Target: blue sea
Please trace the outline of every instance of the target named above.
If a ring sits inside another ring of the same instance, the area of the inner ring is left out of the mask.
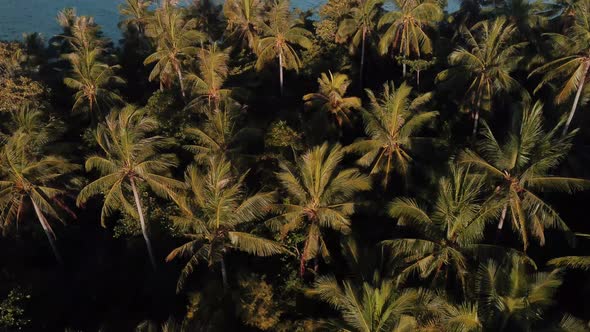
[[[94,16],[96,22],[102,26],[107,37],[117,40],[121,37],[116,24],[120,19],[117,6],[125,0],[0,0],[0,40],[21,40],[23,33],[39,32],[47,40],[61,31],[56,21],[57,11],[67,7],[76,8],[78,15]],[[291,0],[292,5],[303,10],[316,9],[323,4],[325,0]],[[456,9],[460,0],[450,0],[448,10],[452,11]]]

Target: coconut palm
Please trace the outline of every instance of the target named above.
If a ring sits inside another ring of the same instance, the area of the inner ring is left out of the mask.
[[[550,272],[533,272],[533,267],[519,259],[513,258],[512,260],[500,265],[493,261],[489,261],[485,264],[480,265],[475,276],[475,296],[478,303],[479,313],[482,320],[486,322],[485,326],[496,331],[527,331],[532,330],[533,324],[543,318],[543,311],[553,303],[554,294],[562,283],[560,270],[554,270]]]
[[[419,327],[415,315],[435,301],[435,296],[426,290],[418,289],[412,289],[400,290],[395,287],[395,283],[390,280],[378,280],[371,282],[363,281],[362,283],[346,280],[340,282],[332,276],[321,276],[315,281],[314,287],[306,293],[329,304],[340,314],[339,318],[321,322],[326,331],[393,332],[412,331]]]
[[[482,247],[478,244],[483,238],[485,225],[495,217],[499,215],[500,206],[494,202],[487,202],[482,198],[485,184],[483,177],[470,174],[467,168],[456,167],[452,166],[449,176],[440,180],[438,195],[433,207],[432,211],[426,210],[418,205],[414,199],[402,198],[395,199],[389,206],[389,215],[398,219],[398,225],[404,225],[413,226],[419,234],[416,238],[405,238],[383,241],[382,244],[389,248],[394,256],[403,259],[403,268],[398,277],[398,283],[415,273],[421,278],[431,277],[434,284],[438,278],[451,275],[456,277],[464,288],[469,269],[468,257]]]
[[[345,122],[349,124],[351,123],[349,115],[351,111],[360,109],[362,106],[360,98],[356,97],[344,97],[348,88],[350,81],[347,75],[340,73],[333,74],[330,72],[327,74],[323,72],[318,80],[320,90],[316,93],[307,94],[303,98],[307,106],[316,108],[333,116],[340,127]]]
[[[231,90],[222,88],[229,72],[228,64],[230,49],[218,49],[217,44],[215,43],[205,48],[199,48],[196,54],[197,62],[197,72],[191,72],[186,76],[187,81],[191,83],[192,87],[192,93],[199,96],[188,105],[192,106],[199,103],[203,98],[207,99],[209,105],[213,104],[217,108],[219,108],[219,104],[222,98],[226,97],[230,94]]]
[[[146,34],[153,39],[156,45],[156,51],[147,57],[144,61],[145,65],[156,63],[149,76],[150,82],[159,77],[161,83],[165,81],[167,76],[176,75],[178,79],[182,96],[185,97],[185,93],[183,77],[183,61],[189,58],[195,54],[197,49],[194,45],[199,42],[202,42],[205,38],[204,34],[196,30],[197,22],[195,19],[187,19],[179,8],[175,7],[167,1],[163,1],[161,7],[156,10],[153,16],[150,17],[146,26]]]
[[[240,105],[228,98],[223,101],[220,107],[213,109],[209,107],[203,107],[201,112],[205,117],[205,121],[198,127],[191,127],[186,129],[185,132],[190,138],[194,139],[194,144],[185,145],[184,148],[194,154],[195,160],[199,163],[207,162],[212,156],[218,159],[222,157],[234,162],[243,156],[242,143],[256,135],[255,129],[245,128],[238,128],[239,113],[242,109]]]
[[[246,42],[248,46],[252,51],[256,52],[258,44],[259,31],[262,20],[264,8],[264,3],[260,0],[228,0],[224,2],[223,8],[223,12],[227,21],[227,30],[229,31],[231,36],[243,42]]]
[[[511,75],[522,58],[519,54],[521,49],[528,43],[522,42],[513,42],[518,33],[515,25],[508,23],[505,17],[500,17],[492,21],[482,21],[472,26],[469,30],[464,26],[459,27],[467,47],[459,47],[449,55],[448,61],[454,68],[444,70],[437,76],[437,80],[446,80],[449,76],[460,75],[468,75],[469,85],[465,93],[464,107],[471,112],[474,122],[472,134],[476,135],[481,111],[491,111],[492,98],[503,92],[512,92],[521,86]]]
[[[283,69],[293,69],[298,71],[301,66],[301,61],[295,47],[310,48],[313,42],[309,38],[311,34],[308,30],[300,26],[303,22],[291,14],[289,0],[280,0],[273,5],[268,15],[269,19],[268,23],[264,22],[260,26],[262,37],[259,41],[257,52],[258,59],[256,65],[258,70],[262,69],[268,62],[278,59],[279,65],[279,74],[281,95],[283,95]]]
[[[74,17],[72,24],[69,28],[71,35],[64,36],[73,48],[75,52],[82,53],[84,54],[96,49],[102,50],[109,40],[100,37],[101,33],[100,28],[94,21],[93,17],[84,16]]]
[[[122,98],[117,92],[112,89],[114,85],[126,83],[121,77],[117,76],[115,72],[120,66],[112,66],[102,63],[97,59],[101,53],[101,49],[94,49],[87,52],[79,53],[77,52],[66,55],[72,67],[68,77],[64,78],[64,84],[68,87],[76,91],[72,108],[74,110],[88,109],[90,114],[94,114],[104,108],[108,108],[123,102]]]
[[[350,8],[348,17],[341,21],[336,35],[338,39],[343,40],[350,39],[351,47],[355,49],[361,48],[360,71],[360,82],[362,86],[363,81],[364,67],[367,39],[373,32],[375,28],[377,20],[377,16],[380,11],[382,0],[359,0],[354,7]]]
[[[432,0],[393,0],[397,10],[386,13],[379,21],[378,27],[388,26],[381,38],[379,42],[379,50],[382,55],[393,49],[405,59],[415,55],[419,58],[424,54],[431,54],[433,49],[431,40],[427,33],[426,29],[435,27],[443,17],[443,12],[438,1]],[[406,77],[406,64],[402,62],[403,70],[403,76]]]
[[[119,12],[124,19],[120,22],[120,26],[130,26],[137,30],[140,34],[144,33],[145,28],[149,15],[149,8],[152,3],[152,0],[125,0],[125,3],[119,6]]]
[[[549,82],[561,79],[566,79],[559,92],[554,99],[557,104],[565,103],[575,91],[575,95],[568,118],[562,131],[563,136],[566,134],[580,102],[580,98],[586,84],[590,79],[590,1],[586,0],[582,0],[574,3],[573,7],[575,20],[574,24],[567,28],[565,34],[548,34],[551,38],[552,44],[558,53],[564,55],[557,59],[549,62],[532,71],[529,76],[537,74],[543,74],[541,81],[535,90],[535,93],[543,86]]]
[[[380,98],[376,97],[372,91],[367,90],[371,106],[370,111],[362,111],[365,124],[365,132],[370,137],[357,141],[345,149],[349,152],[361,153],[362,157],[358,161],[359,165],[370,168],[370,174],[385,173],[382,183],[385,188],[388,184],[390,172],[394,170],[400,173],[405,174],[412,159],[411,152],[413,144],[419,140],[415,135],[417,131],[430,122],[439,114],[435,111],[418,112],[431,98],[431,93],[420,95],[415,98],[411,98],[412,88],[404,83],[396,89],[392,81],[384,85],[384,90]]]
[[[63,263],[56,242],[56,236],[47,218],[62,220],[57,211],[55,204],[70,213],[66,206],[60,201],[59,196],[66,194],[63,184],[64,178],[79,167],[58,156],[50,155],[43,155],[36,153],[40,147],[36,146],[34,150],[30,145],[39,145],[47,142],[36,134],[44,135],[45,128],[38,128],[30,132],[29,128],[16,131],[5,143],[0,152],[0,225],[5,226],[9,225],[13,222],[20,222],[25,212],[32,207],[47,237],[54,255],[58,262]],[[30,112],[28,118],[33,121],[39,116],[38,111],[22,111]]]
[[[77,204],[82,205],[91,197],[99,194],[105,196],[101,216],[101,221],[104,226],[106,218],[116,210],[120,210],[134,217],[139,219],[143,236],[145,240],[151,262],[155,269],[156,264],[140,198],[140,191],[145,183],[155,194],[164,197],[168,197],[185,184],[166,176],[170,169],[176,166],[176,157],[172,154],[163,154],[159,151],[171,145],[171,140],[158,136],[149,135],[159,126],[156,120],[145,115],[144,111],[137,109],[132,106],[128,106],[118,111],[112,111],[106,119],[105,123],[99,124],[96,130],[96,141],[103,151],[104,155],[94,155],[87,158],[85,166],[88,172],[95,170],[102,176],[85,186],[78,195]],[[133,196],[134,204],[130,203],[127,198],[131,192]]]
[[[305,228],[305,238],[302,250],[300,254],[300,274],[304,275],[306,262],[311,259],[321,255],[325,258],[330,256],[323,237],[323,229],[327,228],[343,233],[350,232],[350,217],[354,212],[355,203],[353,198],[356,193],[371,189],[369,176],[362,175],[356,168],[339,169],[344,154],[341,146],[337,145],[331,148],[325,142],[323,145],[314,147],[299,159],[295,167],[291,167],[285,163],[281,164],[281,170],[277,175],[280,182],[286,194],[287,202],[275,205],[275,210],[279,212],[278,216],[269,220],[269,224],[275,229],[280,230],[282,236],[299,229]]]
[[[282,246],[274,241],[260,237],[244,230],[245,225],[263,217],[270,209],[275,194],[260,192],[248,197],[244,183],[247,173],[237,178],[233,176],[231,163],[222,158],[209,158],[205,172],[201,172],[197,166],[190,166],[185,175],[185,181],[190,191],[185,195],[180,195],[176,200],[182,212],[182,216],[174,217],[174,221],[187,236],[189,241],[171,252],[167,258],[167,262],[178,256],[190,258],[187,264],[182,271],[178,284],[178,291],[182,288],[186,279],[201,260],[207,262],[210,267],[218,263],[220,264],[224,286],[227,286],[227,275],[224,256],[232,250],[242,251],[257,256],[268,256],[287,252]]]
[[[571,146],[571,135],[561,138],[555,138],[559,125],[548,132],[543,131],[542,104],[538,102],[532,107],[525,107],[521,114],[515,113],[512,130],[508,133],[505,142],[501,145],[487,125],[481,130],[482,139],[477,143],[477,152],[467,149],[459,158],[460,163],[471,165],[482,172],[496,187],[493,195],[503,204],[501,215],[498,224],[498,229],[502,230],[507,214],[512,223],[514,231],[518,232],[526,250],[529,244],[529,236],[536,238],[542,246],[545,242],[544,228],[554,228],[568,232],[568,227],[556,211],[541,198],[537,193],[552,191],[572,192],[586,188],[590,183],[586,180],[550,175],[551,171],[558,166],[567,154]]]

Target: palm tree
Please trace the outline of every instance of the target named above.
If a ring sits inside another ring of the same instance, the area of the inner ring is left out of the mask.
[[[308,49],[312,46],[312,42],[309,38],[311,34],[307,29],[298,26],[302,24],[301,20],[294,17],[290,11],[289,0],[280,0],[274,4],[269,13],[269,23],[263,22],[260,27],[263,37],[259,40],[257,52],[258,58],[256,65],[258,70],[262,69],[265,64],[278,58],[279,66],[280,91],[283,96],[283,68],[288,69],[293,69],[298,71],[301,65],[301,61],[294,47],[297,46]]]
[[[181,195],[176,200],[182,212],[182,216],[174,217],[174,221],[187,236],[189,241],[171,252],[167,258],[167,262],[178,256],[191,257],[182,271],[178,284],[178,291],[182,288],[185,281],[201,259],[205,261],[211,266],[220,263],[224,287],[227,287],[227,275],[224,257],[231,250],[236,250],[259,256],[267,256],[287,252],[280,244],[245,231],[242,226],[263,217],[268,212],[273,201],[274,193],[257,193],[251,196],[247,195],[244,183],[246,174],[236,179],[231,173],[232,169],[231,163],[222,158],[209,158],[206,169],[203,173],[195,166],[190,166],[185,175],[185,181],[190,190],[187,195]]]
[[[224,2],[223,8],[223,12],[227,21],[227,30],[230,31],[230,35],[237,39],[247,43],[248,47],[253,51],[256,52],[258,44],[258,37],[264,9],[264,3],[260,0],[228,0]]]
[[[479,153],[468,149],[459,158],[460,163],[470,165],[482,171],[489,180],[495,186],[494,195],[503,205],[497,229],[502,230],[507,213],[512,223],[514,230],[518,232],[526,250],[529,244],[529,233],[538,240],[541,245],[545,244],[544,228],[556,228],[568,232],[568,227],[555,210],[536,194],[540,192],[557,191],[572,192],[586,188],[590,183],[586,180],[550,175],[551,170],[557,167],[567,154],[571,146],[572,134],[562,138],[555,138],[559,125],[548,132],[543,131],[542,114],[542,104],[538,102],[532,107],[525,107],[521,115],[515,113],[512,130],[508,134],[505,142],[502,146],[486,124],[481,132],[482,138],[477,145]]]
[[[134,217],[138,217],[146,244],[151,262],[155,269],[156,263],[148,233],[140,198],[140,184],[145,183],[156,194],[163,197],[168,197],[173,194],[176,189],[182,188],[184,184],[167,176],[168,171],[177,165],[175,156],[171,154],[161,154],[160,150],[169,146],[172,140],[157,136],[148,135],[159,126],[155,119],[146,116],[144,112],[132,106],[128,106],[118,111],[112,111],[107,118],[105,123],[99,124],[96,130],[96,140],[105,155],[95,155],[87,158],[85,167],[88,172],[95,170],[100,173],[101,177],[85,186],[78,195],[77,204],[82,205],[91,197],[99,194],[105,196],[101,216],[101,221],[104,225],[106,218],[118,209]],[[131,191],[135,204],[130,203],[126,197]]]
[[[341,21],[338,28],[337,35],[337,39],[351,39],[351,47],[357,48],[361,46],[360,75],[360,83],[362,87],[363,81],[364,67],[366,48],[366,41],[373,31],[376,24],[376,18],[379,13],[383,0],[358,0],[357,6],[351,8],[348,17]]]
[[[590,80],[590,1],[582,0],[577,2],[573,5],[575,21],[566,31],[564,35],[558,34],[548,34],[551,38],[552,44],[557,52],[566,55],[543,65],[531,72],[530,76],[537,74],[543,74],[543,78],[535,90],[535,93],[543,86],[549,82],[558,79],[566,79],[555,99],[556,103],[560,104],[564,102],[576,91],[569,115],[563,128],[562,135],[566,134],[574,116],[586,83]]]
[[[182,65],[184,60],[188,59],[196,53],[197,49],[194,45],[199,42],[205,40],[205,34],[195,30],[198,22],[194,19],[187,20],[184,16],[182,11],[172,5],[167,1],[163,1],[161,7],[157,9],[146,25],[146,34],[154,40],[156,44],[156,51],[147,57],[144,61],[145,65],[156,63],[149,76],[149,80],[152,81],[158,77],[162,83],[167,76],[174,74],[178,79],[182,96],[185,98],[185,92],[183,78],[183,70]]]
[[[0,151],[0,224],[6,226],[13,222],[19,222],[23,216],[23,214],[31,205],[47,237],[54,255],[58,262],[62,263],[61,256],[55,242],[56,236],[47,218],[61,219],[54,205],[60,207],[70,213],[68,208],[60,201],[59,196],[64,195],[66,190],[56,185],[62,181],[66,175],[78,169],[77,165],[73,164],[58,156],[50,155],[45,156],[35,152],[42,148],[38,145],[47,144],[45,128],[38,127],[31,131],[30,128],[19,128],[6,142]],[[40,111],[22,111],[28,113],[28,121],[37,122],[40,116]]]
[[[196,52],[198,71],[189,73],[186,78],[188,82],[192,82],[192,89],[193,93],[199,96],[188,106],[196,105],[203,97],[207,99],[209,105],[213,104],[215,108],[219,108],[219,104],[222,99],[230,94],[231,90],[222,88],[229,72],[228,66],[230,49],[218,49],[217,44],[215,43],[205,48],[201,48]]]
[[[400,290],[395,287],[395,283],[390,280],[380,280],[376,277],[377,281],[369,282],[365,281],[361,283],[350,280],[345,280],[341,283],[332,276],[322,276],[317,278],[312,289],[306,293],[329,304],[340,314],[339,318],[322,322],[327,331],[390,332],[414,331],[419,326],[415,316],[423,309],[427,307],[436,300],[434,295],[424,289],[412,289]]]
[[[354,212],[355,203],[353,198],[356,193],[371,189],[369,176],[362,175],[356,168],[339,169],[344,154],[340,144],[330,148],[326,142],[323,145],[314,147],[299,159],[295,167],[289,167],[286,163],[281,164],[281,171],[277,175],[286,193],[288,201],[274,206],[280,215],[268,221],[274,229],[280,229],[282,236],[297,229],[304,228],[306,233],[302,252],[300,254],[300,275],[304,274],[306,261],[321,255],[325,258],[330,255],[323,238],[322,229],[327,228],[344,233],[350,232],[350,222],[349,218]]]
[[[475,294],[481,318],[486,322],[485,326],[497,331],[512,331],[519,330],[523,331],[532,330],[533,323],[543,317],[543,311],[553,303],[554,294],[562,283],[560,270],[554,270],[550,272],[531,272],[531,266],[514,257],[511,261],[501,265],[493,261],[489,261],[485,264],[481,264],[475,275]]]
[[[101,103],[108,107],[113,106],[113,103],[122,102],[121,97],[111,89],[112,85],[123,84],[124,80],[116,75],[115,71],[121,67],[111,66],[100,61],[104,54],[107,40],[100,38],[100,29],[94,22],[93,18],[84,16],[68,18],[67,14],[62,14],[59,20],[63,20],[62,24],[71,24],[68,29],[71,35],[62,36],[68,40],[73,52],[65,55],[71,66],[69,76],[64,78],[64,84],[70,88],[77,91],[74,97],[73,111],[86,106],[93,115],[96,108],[100,111]]]
[[[528,43],[514,43],[513,41],[517,35],[517,30],[515,25],[508,23],[505,17],[500,17],[492,21],[482,21],[472,26],[469,31],[465,26],[459,27],[467,46],[458,48],[449,55],[449,64],[456,67],[442,71],[437,77],[437,80],[445,80],[451,75],[469,75],[469,85],[466,91],[464,105],[472,114],[474,120],[473,135],[477,133],[480,111],[487,111],[491,109],[492,98],[502,92],[510,92],[521,86],[511,75],[522,58],[519,54],[520,50]]]
[[[213,157],[217,159],[222,158],[235,162],[243,155],[242,144],[256,134],[254,129],[237,127],[239,117],[240,105],[230,99],[225,99],[221,107],[212,110],[208,107],[204,107],[201,113],[205,114],[205,120],[200,127],[191,127],[186,129],[185,132],[190,138],[194,138],[194,144],[185,145],[184,148],[194,154],[195,161],[200,164],[206,162]]]
[[[125,81],[114,73],[120,66],[112,66],[102,63],[97,60],[101,53],[101,49],[94,49],[90,51],[82,53],[73,53],[66,55],[72,67],[69,77],[64,78],[64,84],[68,87],[77,91],[74,98],[73,110],[78,110],[86,106],[90,114],[94,114],[96,110],[100,112],[102,107],[110,107],[118,103],[123,103],[122,97],[110,88],[116,84],[124,84]]]
[[[320,90],[316,93],[307,94],[303,98],[307,105],[316,108],[333,116],[340,127],[345,122],[349,124],[351,123],[349,115],[352,110],[359,110],[362,106],[360,98],[356,97],[344,97],[348,88],[350,81],[347,75],[340,73],[333,74],[330,72],[327,74],[323,72],[318,80]]]
[[[387,29],[379,41],[379,50],[382,55],[386,54],[391,47],[395,50],[405,59],[410,58],[414,53],[417,57],[421,57],[422,53],[431,54],[433,49],[431,40],[425,29],[434,27],[443,17],[443,12],[438,1],[432,0],[393,0],[397,10],[386,13],[379,21],[378,28],[388,25]],[[403,76],[406,77],[406,63],[403,62]]]
[[[94,17],[82,16],[78,17],[74,16],[73,20],[68,28],[71,35],[64,36],[73,48],[75,52],[82,53],[87,53],[93,50],[98,49],[102,50],[109,40],[100,37],[101,32],[99,26],[94,21]]]
[[[412,88],[404,83],[396,89],[393,82],[384,84],[384,91],[378,99],[371,90],[367,90],[371,105],[371,111],[362,111],[365,124],[365,131],[369,138],[359,140],[345,149],[349,152],[361,153],[362,157],[358,160],[358,164],[364,167],[370,167],[370,174],[375,174],[381,172],[385,174],[382,184],[386,187],[389,180],[389,173],[393,170],[405,174],[412,159],[411,154],[412,145],[419,139],[414,135],[419,129],[430,122],[439,114],[435,111],[418,113],[417,111],[431,99],[432,93],[422,94],[411,100]]]
[[[416,238],[405,238],[383,241],[382,244],[391,249],[392,254],[403,259],[404,267],[398,278],[399,283],[412,274],[417,272],[420,278],[433,277],[433,285],[444,270],[447,277],[451,275],[456,277],[465,291],[465,280],[469,272],[468,261],[469,254],[474,253],[481,247],[477,242],[482,241],[485,225],[493,218],[498,216],[501,206],[494,202],[486,202],[482,199],[485,183],[483,177],[470,174],[468,169],[464,168],[451,166],[450,175],[440,181],[438,195],[432,212],[421,208],[415,200],[406,198],[399,198],[394,200],[389,207],[389,215],[398,219],[398,224],[413,226],[419,234]]]
[[[140,34],[143,34],[145,29],[149,14],[149,8],[152,3],[152,0],[125,0],[124,4],[119,5],[119,11],[123,19],[120,24],[120,25],[129,27],[130,26],[134,27]]]

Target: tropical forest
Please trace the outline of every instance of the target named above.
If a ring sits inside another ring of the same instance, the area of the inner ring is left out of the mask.
[[[126,0],[117,6],[119,35],[111,36],[93,17],[69,8],[49,13],[59,34],[27,33],[21,39],[0,41],[0,331],[125,331],[166,332],[195,331],[348,331],[361,332],[590,331],[590,212],[584,209],[590,197],[590,0],[461,0],[457,10],[449,11],[446,0],[328,0],[311,10],[301,10],[287,0],[228,0],[224,1]]]

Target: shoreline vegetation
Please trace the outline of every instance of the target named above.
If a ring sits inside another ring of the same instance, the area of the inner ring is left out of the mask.
[[[177,0],[126,0],[119,6],[121,38],[118,44],[107,38],[95,20],[68,7],[58,12],[55,23],[62,31],[45,41],[35,32],[18,41],[0,43],[0,331],[351,331],[374,332],[409,331],[589,331],[590,228],[584,206],[590,197],[589,120],[590,80],[590,0],[531,2],[523,0],[464,0],[457,12],[445,12],[446,3],[434,0],[329,0],[315,12],[295,10],[287,0],[228,0],[221,5],[199,0],[181,6]]]

